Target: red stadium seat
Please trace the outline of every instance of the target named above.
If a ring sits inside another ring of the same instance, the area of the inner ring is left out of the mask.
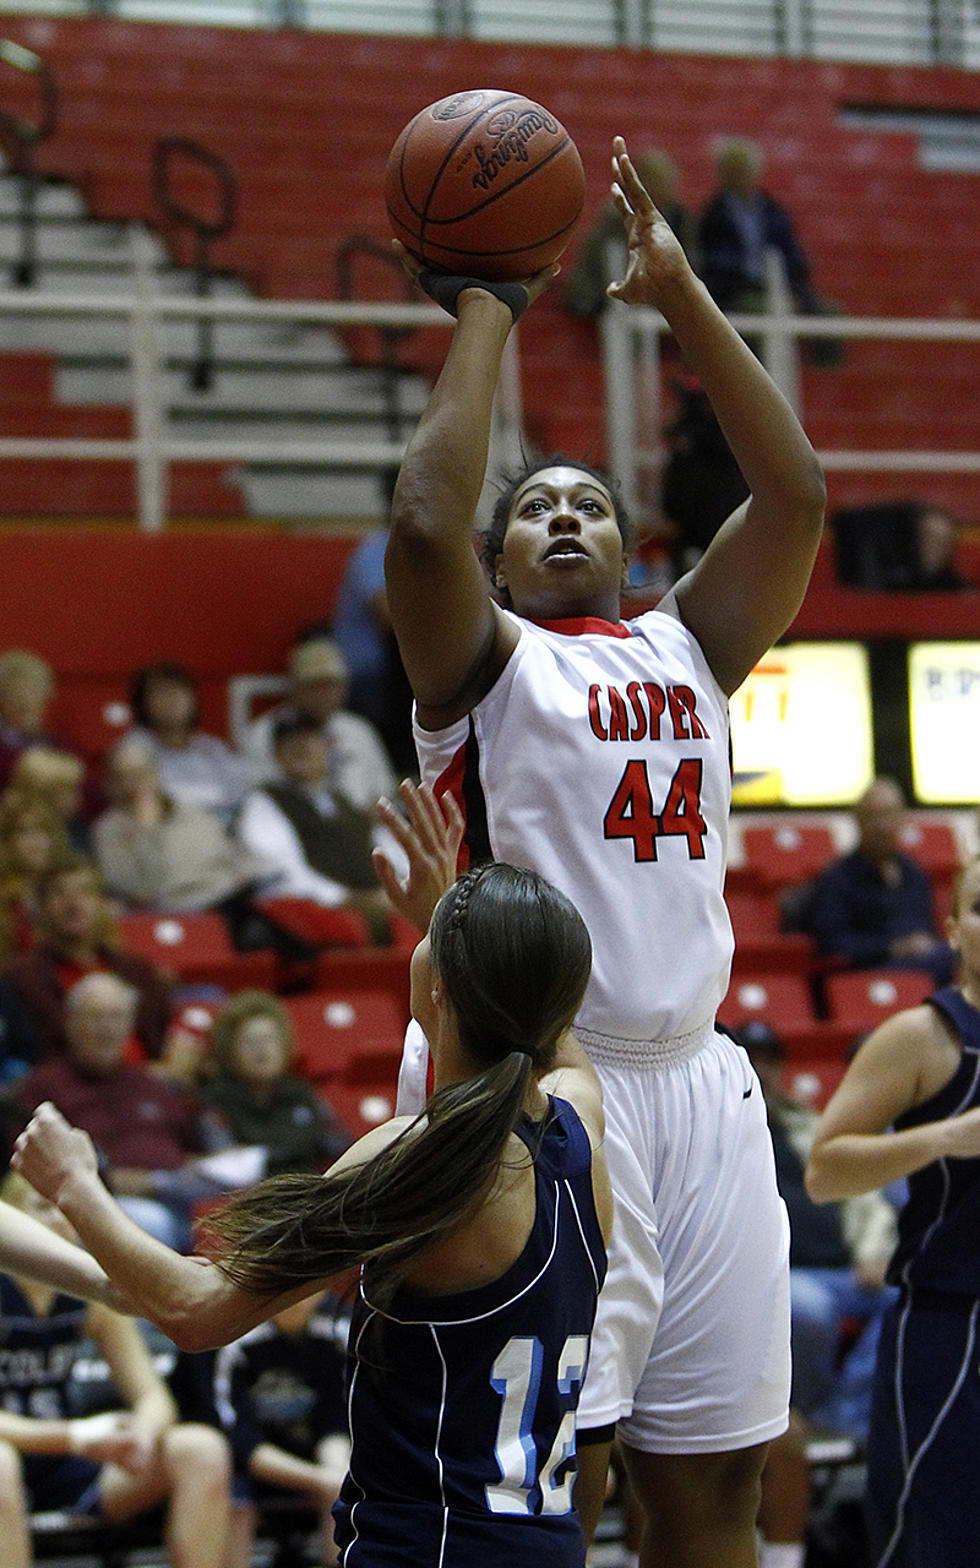
[[[315,961],[314,989],[318,992],[346,995],[354,991],[385,991],[398,1002],[406,1019],[409,1015],[411,947],[398,945],[390,947],[342,948],[324,950]]]
[[[385,1083],[393,1097],[409,1013],[389,990],[349,989],[343,992],[335,990],[283,998],[297,1034],[297,1070],[314,1081],[323,1084],[329,1096],[338,1080],[355,1085],[366,1082]]]
[[[332,1081],[322,1087],[324,1095],[341,1122],[356,1139],[394,1114],[395,1098],[395,1086],[389,1082],[352,1084]]]
[[[799,973],[761,972],[753,974],[734,975],[728,992],[719,1009],[718,1019],[727,1029],[736,1029],[751,1021],[762,1020],[781,1038],[787,1058],[794,1059],[801,1056],[839,1056],[845,1042],[841,1029],[817,1018],[810,986],[805,976]]]
[[[844,1076],[847,1064],[843,1061],[837,1062],[821,1058],[801,1059],[785,1065],[784,1082],[786,1091],[793,1099],[803,1102],[818,1111],[822,1110]]]
[[[177,914],[139,912],[125,914],[119,921],[124,947],[148,959],[160,969],[171,973],[183,984],[209,983],[229,989],[252,986],[262,989],[274,988],[278,962],[270,951],[239,952],[233,947],[224,918],[216,912]]]
[[[787,821],[783,823],[745,826],[742,837],[746,867],[753,873],[759,886],[768,889],[779,889],[808,880],[817,874],[837,856],[838,850],[830,825],[819,823],[796,823]]]
[[[824,980],[824,995],[830,1020],[856,1037],[866,1033],[895,1013],[918,1004],[935,989],[935,981],[929,970],[881,968],[828,974]]]
[[[726,888],[726,901],[731,919],[735,940],[734,968],[736,972],[791,971],[805,974],[810,971],[814,956],[814,946],[810,937],[801,933],[790,933],[781,931],[779,904],[774,894]]]
[[[903,852],[915,859],[935,880],[947,881],[956,875],[963,861],[954,829],[950,823],[938,820],[924,821],[913,815],[907,818],[900,832],[900,846]]]
[[[371,932],[366,918],[356,909],[329,908],[310,899],[299,897],[273,896],[258,900],[258,906],[272,921],[297,938],[315,947],[362,947],[371,945]]]

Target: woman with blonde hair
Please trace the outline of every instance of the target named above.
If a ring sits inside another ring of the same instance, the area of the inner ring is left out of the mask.
[[[45,872],[68,847],[64,823],[44,795],[22,789],[10,788],[0,798],[0,963],[5,964],[11,957],[32,948],[36,937],[38,913],[38,886]]]
[[[87,854],[90,850],[90,835],[83,804],[86,791],[86,768],[81,758],[62,749],[44,745],[34,745],[20,754],[11,770],[11,787],[43,796],[55,810],[64,825],[68,843],[76,851]]]

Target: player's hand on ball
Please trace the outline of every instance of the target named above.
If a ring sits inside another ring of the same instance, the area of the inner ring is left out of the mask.
[[[613,141],[613,201],[624,221],[628,248],[628,260],[625,278],[608,284],[608,296],[628,303],[656,305],[663,289],[691,272],[680,243],[647,192],[629,157],[624,138],[616,136]]]
[[[420,288],[452,315],[458,315],[458,303],[460,296],[471,291],[488,293],[508,304],[515,320],[548,286],[561,270],[559,264],[554,262],[527,278],[519,280],[484,280],[474,276],[465,277],[428,268],[397,239],[392,239],[392,245],[404,269]]]

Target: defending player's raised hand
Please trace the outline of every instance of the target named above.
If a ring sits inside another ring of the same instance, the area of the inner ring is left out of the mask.
[[[633,304],[658,305],[662,289],[686,275],[691,275],[691,270],[681,244],[647,192],[629,156],[624,139],[618,136],[613,140],[613,175],[612,198],[625,224],[628,253],[627,269],[624,278],[610,283],[607,289],[609,297]]]
[[[398,789],[405,811],[404,815],[385,799],[378,801],[378,815],[405,852],[408,859],[408,874],[402,878],[382,850],[375,850],[372,857],[378,877],[394,908],[422,932],[426,932],[433,911],[439,899],[456,878],[458,854],[464,827],[462,815],[454,798],[448,792],[438,799],[428,785],[404,780]]]

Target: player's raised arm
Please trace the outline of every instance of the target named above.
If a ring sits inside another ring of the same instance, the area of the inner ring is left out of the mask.
[[[388,606],[402,657],[424,723],[435,728],[467,712],[492,683],[516,642],[516,634],[493,605],[473,545],[473,523],[486,472],[493,404],[504,348],[515,318],[507,293],[536,297],[558,269],[553,268],[522,285],[494,286],[473,281],[450,297],[462,280],[422,273],[421,280],[458,318],[445,363],[405,454],[395,489],[385,565]],[[403,253],[407,268],[418,276],[419,268]]]
[[[752,495],[723,526],[695,568],[672,591],[661,607],[679,614],[698,639],[722,688],[730,694],[795,617],[806,589],[823,526],[825,487],[815,454],[793,410],[691,270],[680,245],[652,203],[632,165],[621,137],[613,142],[614,199],[626,225],[629,253],[626,277],[608,288],[611,296],[629,303],[654,306],[666,317],[688,364],[700,379]]]

